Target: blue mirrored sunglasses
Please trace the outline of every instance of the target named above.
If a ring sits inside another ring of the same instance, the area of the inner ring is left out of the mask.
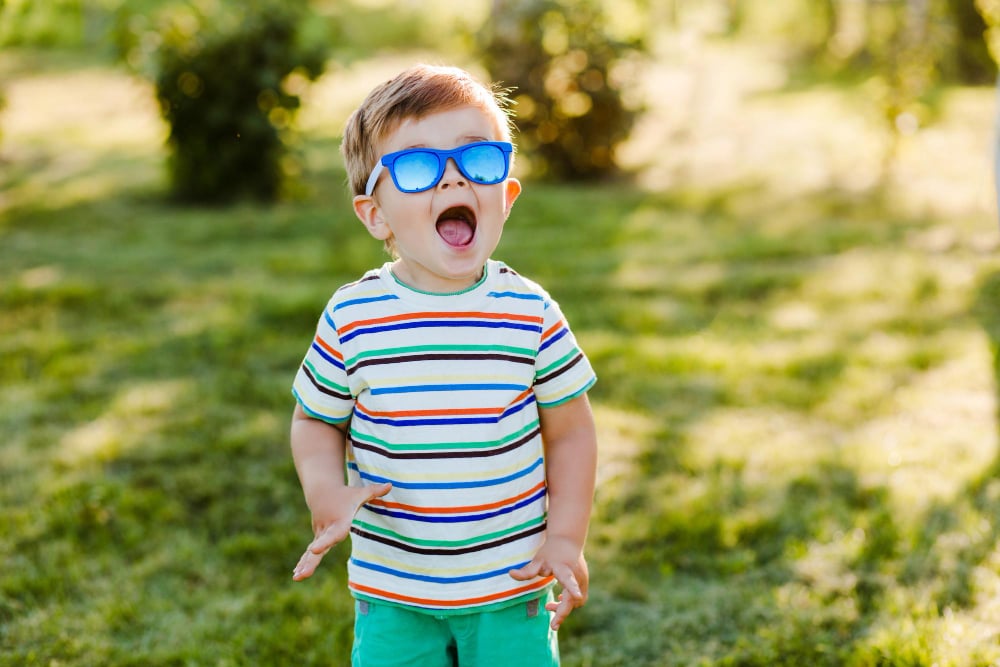
[[[448,159],[453,159],[461,173],[472,182],[485,185],[500,183],[507,178],[513,146],[508,142],[493,142],[484,141],[471,143],[449,150],[441,150],[429,148],[412,148],[383,155],[371,173],[366,185],[365,194],[371,197],[383,168],[387,168],[397,189],[405,193],[414,193],[431,189],[439,183],[445,171]]]

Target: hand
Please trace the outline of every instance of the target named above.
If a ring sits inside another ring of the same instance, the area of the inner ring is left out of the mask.
[[[375,498],[386,495],[393,487],[390,483],[358,487],[339,487],[313,511],[313,526],[315,537],[300,559],[293,573],[293,579],[298,582],[312,576],[327,551],[347,537],[355,514],[362,505]]]
[[[582,548],[569,539],[549,536],[530,563],[521,568],[509,571],[510,577],[520,581],[526,581],[538,577],[554,576],[563,589],[558,600],[547,604],[546,609],[554,614],[551,624],[552,630],[558,630],[565,618],[576,608],[583,606],[587,599],[589,576],[587,565],[582,552]]]

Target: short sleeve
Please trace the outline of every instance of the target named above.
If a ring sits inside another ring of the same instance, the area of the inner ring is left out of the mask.
[[[553,407],[566,402],[586,392],[596,381],[596,376],[589,361],[578,345],[574,336],[556,302],[550,299],[545,299],[543,331],[535,364],[534,392],[538,404],[543,407]]]
[[[354,399],[348,386],[348,380],[336,327],[330,313],[332,309],[328,306],[318,323],[315,336],[296,375],[293,385],[292,393],[307,415],[331,423],[341,423],[349,419],[354,407]]]

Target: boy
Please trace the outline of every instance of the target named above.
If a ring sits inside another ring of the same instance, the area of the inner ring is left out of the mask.
[[[354,212],[374,238],[384,241],[395,260],[336,291],[319,320],[316,335],[295,378],[291,447],[316,536],[295,568],[294,580],[309,578],[327,551],[350,534],[352,547],[347,574],[356,609],[352,664],[367,667],[386,665],[538,666],[559,664],[555,632],[570,612],[587,600],[588,574],[583,552],[594,489],[597,437],[586,393],[596,378],[556,305],[542,289],[491,257],[521,186],[509,173],[513,149],[505,99],[460,69],[418,65],[376,88],[348,120],[342,147],[354,196]],[[563,589],[557,601],[550,591],[556,581]]]

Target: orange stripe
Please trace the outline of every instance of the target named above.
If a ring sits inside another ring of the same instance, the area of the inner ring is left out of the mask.
[[[543,588],[553,582],[556,578],[549,576],[529,585],[503,592],[480,597],[457,600],[437,600],[407,596],[373,588],[349,581],[349,587],[359,592],[410,604],[434,607],[454,607],[473,606],[515,597],[519,595]]]
[[[503,408],[476,408],[425,410],[383,411],[372,411],[359,404],[358,405],[367,415],[378,417],[412,417],[427,416],[460,415],[499,414],[503,412]]]
[[[544,332],[541,339],[543,341],[552,335],[557,331],[563,327],[563,322],[561,321],[554,325],[548,330]]]
[[[379,411],[370,410],[359,402],[356,403],[356,408],[362,410],[365,414],[375,417],[412,417],[435,416],[474,415],[485,415],[502,414],[509,406],[517,403],[531,394],[533,389],[529,388],[520,394],[506,407],[492,408],[483,407],[477,408],[461,408],[426,410]]]
[[[316,336],[315,340],[321,347],[327,351],[336,358],[341,361],[343,361],[343,356],[336,350],[332,347],[324,340],[320,337]]]
[[[497,319],[530,322],[539,324],[543,322],[542,317],[515,314],[478,312],[418,312],[357,321],[346,325],[338,330],[338,333],[343,333],[351,330],[355,327],[383,324],[408,320],[456,318]]]
[[[545,486],[544,481],[523,493],[511,498],[492,503],[474,506],[450,507],[425,507],[385,501],[378,499],[371,500],[368,504],[393,509],[399,509],[423,513],[449,514],[454,513],[467,513],[497,508],[514,503],[533,494]]]

